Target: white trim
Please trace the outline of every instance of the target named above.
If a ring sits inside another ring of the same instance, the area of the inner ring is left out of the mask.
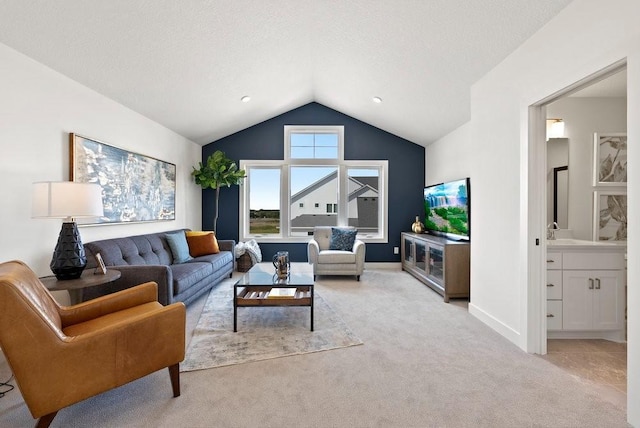
[[[470,301],[468,308],[469,313],[474,316],[507,339],[516,344],[521,343],[521,336],[518,332],[479,308]]]
[[[375,169],[379,171],[378,180],[379,215],[378,234],[359,234],[358,238],[367,243],[388,243],[388,160],[357,160],[339,161],[333,165],[322,160],[312,160],[311,164],[298,159],[296,163],[290,164],[282,160],[248,160],[240,159],[240,168],[249,172],[249,178],[240,186],[239,207],[240,211],[239,232],[238,236],[240,241],[255,239],[259,242],[269,243],[284,242],[308,242],[308,236],[290,236],[290,221],[291,213],[290,202],[291,198],[289,182],[289,172],[291,166],[338,166],[338,181],[340,185],[338,191],[338,225],[346,225],[348,221],[348,193],[347,180],[341,177],[348,177],[347,170],[357,168]],[[280,169],[280,201],[281,213],[279,234],[259,235],[252,235],[248,233],[249,227],[249,220],[247,212],[250,207],[250,172],[251,168]]]
[[[543,355],[547,353],[546,320],[546,228],[545,224],[547,207],[546,188],[546,106],[531,106],[528,110],[528,128],[529,132],[527,149],[529,161],[528,176],[528,198],[527,247],[526,245],[528,274],[527,279],[529,285],[526,290],[526,298],[523,304],[523,324],[529,326],[525,331],[527,341],[523,345],[526,351]]]
[[[327,165],[327,163],[337,163],[344,159],[344,126],[340,125],[326,126],[316,125],[284,125],[284,161],[290,164],[294,164],[301,161],[308,165],[310,161],[318,161],[323,165]],[[305,159],[291,158],[291,152],[290,137],[292,133],[309,134],[338,134],[337,158],[319,158]]]

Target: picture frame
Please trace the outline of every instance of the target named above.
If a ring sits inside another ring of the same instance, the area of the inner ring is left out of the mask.
[[[593,234],[593,241],[627,241],[627,194],[625,190],[598,190],[594,191]]]
[[[593,143],[594,147],[593,154],[593,186],[626,186],[627,182],[627,133],[594,133]]]
[[[100,253],[96,253],[95,256],[95,260],[96,258],[97,265],[95,273],[99,273],[106,276],[107,270],[102,257]]]
[[[78,219],[78,225],[97,224],[117,224],[175,220],[176,165],[152,157],[129,151],[74,133],[69,133],[70,151],[70,180],[75,182],[96,183],[102,187],[104,216],[97,219]]]

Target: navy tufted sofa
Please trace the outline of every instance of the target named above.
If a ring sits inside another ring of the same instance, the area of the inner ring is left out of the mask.
[[[83,289],[83,301],[85,301],[131,287],[147,281],[155,281],[158,285],[158,301],[164,305],[180,301],[189,304],[233,273],[235,260],[234,256],[235,240],[218,240],[220,253],[196,257],[186,263],[174,264],[171,250],[165,237],[165,232],[119,238],[114,238],[85,243],[84,246],[88,261],[87,269],[96,268],[95,254],[100,253],[107,267],[113,267],[121,272],[121,277],[112,283]]]

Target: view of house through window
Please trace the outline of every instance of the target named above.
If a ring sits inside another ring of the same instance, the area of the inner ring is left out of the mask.
[[[315,226],[355,226],[361,239],[386,241],[386,181],[387,161],[343,160],[343,126],[331,126],[305,127],[285,127],[285,160],[240,160],[240,167],[247,171],[247,180],[241,188],[241,223],[240,240],[255,238],[259,239],[301,241],[306,240]]]
[[[380,172],[378,169],[356,168],[348,168],[348,213],[349,225],[356,227],[361,233],[372,234],[377,234],[379,230],[379,213],[380,209],[379,200],[379,185]]]
[[[291,236],[307,236],[315,225],[338,226],[337,212],[325,212],[319,207],[328,204],[337,207],[338,197],[338,167],[291,166],[290,171],[291,209],[290,214]]]

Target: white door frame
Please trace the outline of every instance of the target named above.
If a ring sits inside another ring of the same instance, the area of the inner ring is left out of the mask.
[[[528,222],[527,234],[528,238],[527,252],[528,256],[527,313],[527,352],[538,354],[547,354],[546,307],[546,208],[547,204],[546,191],[546,105],[579,90],[591,85],[624,69],[627,65],[627,59],[624,58],[529,106],[528,119]]]

